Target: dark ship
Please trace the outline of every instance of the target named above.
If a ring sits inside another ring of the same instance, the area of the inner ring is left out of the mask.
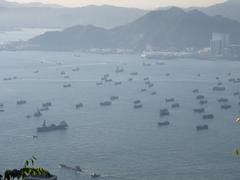
[[[60,122],[60,124],[58,125],[52,124],[49,126],[46,125],[46,120],[44,120],[42,127],[38,127],[37,130],[37,132],[46,132],[59,130],[63,130],[67,129],[68,126],[66,122],[64,121]]]

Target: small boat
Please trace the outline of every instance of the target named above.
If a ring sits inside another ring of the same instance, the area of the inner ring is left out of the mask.
[[[71,84],[67,84],[62,86],[65,88],[68,88],[72,86]]]
[[[208,125],[200,125],[196,126],[196,129],[197,131],[208,130]]]
[[[97,82],[96,85],[103,85],[103,83],[101,82]]]
[[[235,96],[239,96],[240,94],[240,92],[236,92],[232,94]]]
[[[21,105],[26,104],[26,101],[24,100],[20,100],[16,102],[17,105]]]
[[[121,85],[123,83],[121,82],[115,82],[114,85]]]
[[[103,106],[109,106],[113,104],[109,101],[104,101],[106,102],[101,102],[100,105]]]
[[[199,93],[199,90],[198,89],[194,89],[192,92],[196,94],[197,93]]]
[[[64,121],[60,122],[59,125],[52,124],[49,126],[46,125],[46,121],[45,119],[42,126],[37,128],[37,132],[46,132],[60,130],[66,130],[68,126],[66,122]]]
[[[231,78],[227,81],[231,82],[235,82],[235,79],[233,78]]]
[[[67,73],[63,71],[59,74],[64,75]]]
[[[69,79],[71,77],[67,76],[64,76],[64,79]]]
[[[204,113],[205,111],[205,109],[204,108],[201,108],[197,109],[192,110],[196,113]]]
[[[0,104],[0,107],[4,107],[4,104]]]
[[[147,86],[150,88],[154,86],[154,85],[155,84],[151,83]]]
[[[136,100],[132,103],[136,104],[140,104],[142,102],[140,100]]]
[[[79,103],[75,105],[76,109],[84,107],[83,106],[83,104],[81,103]]]
[[[213,91],[225,91],[227,89],[224,87],[220,87],[216,86],[218,87],[213,87]]]
[[[38,117],[42,116],[42,114],[40,110],[36,110],[38,111],[34,113],[34,117]]]
[[[176,100],[173,98],[166,98],[165,101],[166,103],[170,102],[174,102]]]
[[[201,95],[199,95],[195,98],[199,100],[206,98],[204,97],[206,96]]]
[[[5,112],[5,110],[4,109],[0,109],[0,112]]]
[[[148,90],[146,89],[141,89],[141,92],[146,92]]]
[[[111,101],[118,100],[120,98],[117,96],[112,96],[110,97]]]
[[[130,75],[134,76],[138,75],[138,72],[134,72],[130,73]]]
[[[147,77],[142,80],[146,81],[149,81],[149,77]]]
[[[89,176],[92,178],[99,178],[101,176],[98,174],[94,173]]]
[[[156,65],[165,65],[165,63],[163,62],[156,62]]]
[[[38,136],[37,135],[33,135],[33,139],[38,139]]]
[[[231,108],[233,106],[225,104],[223,105],[221,105],[221,109],[223,109],[227,110]]]
[[[224,84],[222,82],[218,82],[217,84],[218,86],[222,86]]]
[[[52,103],[50,102],[45,102],[47,103],[43,103],[42,106],[44,107],[48,107],[52,106]]]
[[[9,81],[13,79],[11,78],[5,78],[2,80],[7,81]]]
[[[82,169],[79,167],[81,166],[71,167],[64,164],[59,164],[60,168],[67,169],[68,170],[72,170],[78,172],[82,172]]]
[[[131,78],[128,79],[129,83],[130,82],[134,80]]]
[[[120,73],[124,72],[124,68],[122,67],[120,67],[118,66],[115,71],[116,73]]]
[[[170,76],[170,73],[166,73],[165,76],[168,76],[166,77]]]
[[[44,108],[41,108],[38,110],[42,112],[43,111],[48,111],[49,109],[49,107],[42,107]]]
[[[39,72],[37,69],[36,71],[32,72],[36,74],[36,73],[40,73]]]
[[[205,116],[204,114],[202,118],[205,119],[214,119],[214,115],[212,114],[205,114]]]
[[[169,110],[167,109],[160,109],[160,117],[167,116],[171,115],[170,114]]]
[[[156,92],[152,92],[151,95],[156,95],[157,93]]]
[[[149,63],[143,62],[143,64],[141,65],[148,67],[152,65]]]
[[[79,69],[81,68],[77,67],[71,70],[74,72],[81,70]]]
[[[135,104],[134,107],[134,109],[138,109],[143,108],[143,105],[141,104]]]
[[[31,115],[27,115],[26,117],[27,119],[31,118]]]
[[[145,85],[147,85],[151,84],[151,83],[148,79],[146,82],[145,80]]]
[[[168,121],[164,121],[166,122],[158,122],[158,126],[163,127],[161,126],[166,126],[170,125],[170,122]]]
[[[224,103],[230,101],[226,98],[221,98],[217,100],[219,101],[217,102],[221,103]]]
[[[198,102],[202,105],[207,104],[209,102],[206,100],[201,100]]]
[[[174,108],[179,108],[180,106],[180,104],[176,103],[174,103],[174,105],[173,103],[171,107]]]

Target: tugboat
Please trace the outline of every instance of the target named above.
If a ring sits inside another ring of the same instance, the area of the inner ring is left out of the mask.
[[[170,122],[168,121],[164,121],[166,122],[158,122],[158,126],[163,127],[161,126],[166,126],[170,125]]]
[[[208,125],[200,125],[196,126],[196,129],[197,131],[208,130]]]
[[[66,122],[64,121],[60,122],[60,124],[58,125],[52,124],[49,126],[46,125],[46,120],[44,120],[42,127],[38,127],[37,130],[37,132],[46,132],[59,130],[63,130],[67,129],[68,126]]]

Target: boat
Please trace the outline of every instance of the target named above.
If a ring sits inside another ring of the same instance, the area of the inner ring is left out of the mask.
[[[217,100],[219,101],[217,102],[221,103],[224,103],[230,101],[226,98],[221,98]]]
[[[114,85],[121,85],[123,83],[119,81],[120,82],[115,82]]]
[[[225,104],[223,105],[221,105],[221,109],[223,109],[227,110],[231,108],[233,106]]]
[[[154,85],[155,84],[151,83],[147,86],[150,88],[154,86]]]
[[[171,115],[170,114],[169,110],[167,109],[160,109],[160,117],[167,116]]]
[[[218,87],[213,87],[213,91],[225,91],[227,89],[224,87],[220,87],[216,86]]]
[[[170,102],[174,102],[176,100],[173,98],[166,98],[165,101],[166,103]]]
[[[170,76],[170,73],[166,73],[165,76],[168,76],[166,77]]]
[[[149,63],[143,62],[143,64],[142,65],[146,67],[148,67],[152,65]]]
[[[235,96],[239,96],[240,94],[240,92],[236,92],[232,94]]]
[[[122,67],[117,66],[116,70],[115,71],[116,73],[120,73],[124,72],[124,68]]]
[[[50,102],[45,102],[47,103],[43,103],[42,106],[44,107],[48,107],[52,106],[52,103]]]
[[[235,82],[235,79],[233,78],[231,78],[227,81],[231,82]]]
[[[98,174],[94,173],[89,176],[92,178],[99,178],[101,176]]]
[[[195,93],[199,93],[199,90],[197,89],[195,89],[191,92]]]
[[[204,114],[202,118],[205,119],[214,119],[214,115],[212,114],[205,114],[205,116]]]
[[[75,105],[76,109],[84,107],[83,106],[83,104],[81,103],[79,103]]]
[[[38,108],[37,112],[34,113],[34,117],[38,117],[42,116],[42,114],[40,110]]]
[[[128,79],[129,82],[134,80],[131,78]]]
[[[68,88],[71,87],[71,84],[67,84],[63,85],[64,88]]]
[[[106,102],[101,102],[100,105],[103,106],[109,106],[113,104],[109,101],[104,101]]]
[[[37,69],[36,71],[32,72],[36,74],[36,73],[40,73],[39,72]]]
[[[174,103],[174,105],[173,103],[171,107],[174,108],[179,108],[180,106],[180,104],[176,103]]]
[[[81,70],[79,69],[81,68],[77,67],[71,70],[74,72]]]
[[[196,113],[204,113],[205,111],[205,109],[204,108],[201,108],[197,109],[192,110]]]
[[[112,96],[110,97],[111,101],[118,100],[120,98],[117,96]]]
[[[69,79],[71,77],[67,76],[64,76],[64,79]]]
[[[4,109],[0,109],[0,112],[4,112],[5,110]]]
[[[4,104],[0,104],[0,107],[4,107]]]
[[[218,82],[217,84],[218,86],[222,86],[224,84],[222,82]]]
[[[199,100],[206,98],[204,97],[206,96],[201,95],[199,95],[195,98]]]
[[[26,104],[26,101],[24,100],[20,100],[16,102],[17,105],[21,105]]]
[[[101,82],[97,82],[96,85],[103,85],[103,83]]]
[[[201,100],[198,102],[202,105],[207,104],[209,102],[206,100]]]
[[[33,139],[38,139],[38,136],[37,135],[33,135]]]
[[[59,164],[60,168],[67,169],[68,170],[72,170],[78,172],[82,172],[82,169],[79,167],[81,166],[71,167],[64,164]]]
[[[142,80],[146,81],[149,81],[149,77],[147,77]]]
[[[31,115],[27,115],[26,117],[27,119],[31,118]]]
[[[138,75],[138,72],[134,72],[130,73],[130,75],[134,76]]]
[[[162,127],[160,126],[166,126],[170,125],[170,122],[169,121],[166,121],[162,122],[158,122],[158,126]]]
[[[140,100],[136,100],[132,103],[136,104],[140,104],[142,102]]]
[[[141,92],[146,92],[148,90],[146,89],[141,89]]]
[[[63,71],[59,74],[63,75],[67,74]]]
[[[151,95],[156,95],[157,93],[156,92],[152,92]]]
[[[141,104],[135,104],[134,107],[134,109],[138,109],[143,108],[143,105]]]
[[[196,129],[197,131],[208,130],[208,125],[200,125],[196,126]]]
[[[42,107],[44,108],[40,108],[39,111],[48,111],[49,109],[49,107]]]
[[[64,121],[60,122],[60,124],[58,125],[52,124],[49,126],[46,125],[46,121],[45,119],[42,126],[37,128],[37,132],[46,132],[60,130],[66,130],[68,126],[66,122]]]

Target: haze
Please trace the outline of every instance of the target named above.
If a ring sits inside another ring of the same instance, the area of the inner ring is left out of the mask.
[[[40,0],[36,1],[32,0],[10,0],[13,2],[26,3],[33,2],[52,3],[70,7],[82,6],[91,5],[102,5],[106,4],[111,5],[126,7],[133,7],[145,9],[154,9],[158,7],[169,6],[189,7],[192,6],[207,6],[218,3],[224,2],[224,0],[177,0],[179,1],[173,0],[123,0],[100,0],[102,1],[96,0]]]

